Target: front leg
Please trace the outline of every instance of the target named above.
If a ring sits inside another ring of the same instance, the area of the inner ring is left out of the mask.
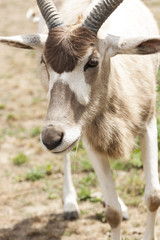
[[[157,133],[157,128],[156,119],[154,116],[153,118],[146,126],[146,130],[143,136],[140,136],[140,144],[142,153],[142,157],[144,168],[146,186],[145,189],[145,200],[147,207],[147,224],[145,234],[143,239],[146,240],[156,240],[155,227],[156,214],[157,210],[160,205],[160,187],[158,173],[158,154]]]
[[[68,220],[74,220],[78,218],[79,210],[78,204],[77,201],[77,197],[75,189],[73,185],[71,173],[70,159],[70,155],[68,154],[66,154],[63,159],[64,163],[64,177],[63,192],[64,210],[64,218]]]
[[[84,138],[84,145],[90,160],[91,161],[96,173],[102,189],[106,208],[106,218],[111,227],[111,232],[112,240],[120,240],[121,238],[121,225],[122,215],[121,208],[119,203],[117,194],[115,189],[115,185],[112,177],[112,173],[110,167],[109,162],[106,157],[105,154],[99,153],[90,147],[90,146],[86,140]]]

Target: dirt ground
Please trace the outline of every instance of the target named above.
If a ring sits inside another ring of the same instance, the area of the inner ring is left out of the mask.
[[[81,215],[77,221],[64,221],[62,213],[63,205],[60,197],[61,195],[63,176],[63,169],[61,157],[55,157],[44,150],[41,146],[38,135],[34,136],[33,131],[42,125],[47,109],[47,103],[45,95],[38,78],[36,70],[36,59],[34,51],[29,51],[0,46],[0,180],[0,240],[68,240],[66,239],[75,240],[99,240],[103,239],[107,232],[109,237],[109,226],[97,220],[95,216],[97,212],[103,211],[102,203],[80,202]],[[30,22],[25,19],[26,10],[34,4],[32,0],[23,1],[13,0],[0,0],[0,36],[6,36],[20,34],[33,33],[37,32],[37,25]],[[130,219],[122,223],[122,232],[124,239],[141,240],[145,225],[146,210],[142,196],[138,208],[131,206],[129,209]],[[49,163],[52,164],[52,174],[47,176],[43,179],[34,182],[21,180],[26,172],[35,165],[44,166]],[[146,2],[153,12],[160,26],[160,0],[148,0]],[[25,166],[18,167],[14,165],[12,159],[20,153],[24,153],[29,158],[29,162]],[[157,217],[157,236],[160,240],[160,210]],[[82,178],[79,173],[73,173],[74,180]],[[48,197],[50,189],[54,188],[54,197]]]

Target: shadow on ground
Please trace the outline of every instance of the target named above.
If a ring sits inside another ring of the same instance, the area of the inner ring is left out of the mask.
[[[64,219],[62,214],[53,214],[49,215],[44,215],[26,219],[14,225],[12,229],[0,229],[0,240],[60,240],[65,231],[67,227],[68,221],[64,221]]]

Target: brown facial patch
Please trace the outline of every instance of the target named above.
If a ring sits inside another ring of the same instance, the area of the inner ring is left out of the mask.
[[[85,109],[83,105],[80,104],[77,100],[75,95],[72,91],[67,84],[63,84],[62,82],[58,81],[54,84],[52,91],[51,92],[51,99],[49,104],[48,111],[46,118],[47,125],[49,121],[56,123],[56,125],[70,126],[74,126],[79,123],[83,114]]]
[[[62,28],[54,28],[50,30],[46,44],[45,49],[45,56],[47,63],[51,66],[54,71],[60,74],[60,73],[73,71],[76,65],[78,60],[80,59],[86,54],[89,47],[92,46],[96,45],[96,40],[97,40],[96,36],[93,32],[88,29],[84,27],[79,27],[75,29],[71,29],[68,27],[64,27]]]

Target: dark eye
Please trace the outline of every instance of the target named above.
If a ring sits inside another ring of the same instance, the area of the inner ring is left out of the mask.
[[[91,58],[86,64],[84,67],[84,71],[85,71],[89,68],[93,68],[97,66],[99,62],[98,59],[99,58]]]

